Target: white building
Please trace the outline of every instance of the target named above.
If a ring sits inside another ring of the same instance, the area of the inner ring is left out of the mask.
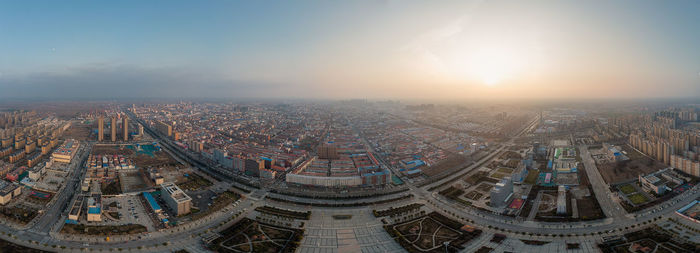
[[[505,177],[490,190],[490,206],[495,207],[502,207],[507,205],[508,200],[512,197],[513,193],[513,185],[512,181],[510,177]]]
[[[639,175],[638,179],[643,189],[648,192],[653,192],[658,195],[661,195],[673,189],[668,185],[671,183],[675,185],[675,186],[683,184],[685,181],[674,174],[670,168],[666,168],[655,172],[651,173],[645,176]]]
[[[359,175],[357,176],[332,177],[326,176],[317,176],[305,175],[289,173],[290,174],[286,174],[286,183],[294,183],[304,185],[312,185],[329,187],[348,186],[358,186],[362,184],[362,179]]]
[[[190,212],[192,198],[189,196],[176,185],[173,183],[169,182],[167,183],[161,184],[163,198],[168,206],[174,211],[175,211],[177,216],[186,214]]]
[[[562,185],[561,184],[558,188],[557,208],[557,214],[562,215],[566,214],[567,212],[566,190],[566,187]]]

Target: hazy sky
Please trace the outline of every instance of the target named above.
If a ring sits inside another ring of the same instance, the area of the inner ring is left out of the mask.
[[[0,97],[238,97],[467,99],[472,98],[569,98],[700,97],[700,0],[688,1],[312,1],[0,1]]]

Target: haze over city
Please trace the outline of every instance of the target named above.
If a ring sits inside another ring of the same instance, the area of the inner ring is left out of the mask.
[[[14,1],[3,3],[0,9],[0,79],[1,97],[97,98],[150,97],[235,97],[280,98],[458,99],[511,98],[526,99],[692,97],[700,94],[700,28],[700,3],[693,1],[473,1],[359,1],[336,2],[294,1],[280,3],[267,1],[210,1],[206,4],[188,1],[147,2],[139,1]]]
[[[325,253],[431,253],[590,252],[675,253],[700,252],[700,14],[700,1],[448,1],[374,0],[334,1],[163,1],[0,1],[0,252]]]

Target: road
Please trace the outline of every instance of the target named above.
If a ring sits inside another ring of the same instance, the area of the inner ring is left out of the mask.
[[[46,210],[42,216],[38,217],[30,229],[47,235],[51,227],[57,223],[57,221],[62,221],[61,215],[67,213],[70,206],[70,201],[73,197],[77,188],[79,187],[81,181],[82,171],[82,166],[86,161],[92,145],[91,143],[81,144],[81,145],[76,156],[69,165],[69,178],[67,178],[66,183],[56,195],[52,205]]]
[[[624,208],[617,202],[613,196],[615,196],[605,182],[596,165],[586,145],[579,145],[579,151],[581,154],[582,160],[584,164],[586,173],[588,177],[596,197],[606,217],[615,219],[617,220],[625,218],[627,214]]]
[[[422,187],[417,187],[407,182],[407,186],[416,197],[416,201],[426,203],[428,207],[443,214],[484,229],[497,228],[505,229],[508,233],[557,234],[569,234],[582,235],[596,233],[609,235],[627,232],[627,227],[662,218],[675,216],[674,212],[691,201],[700,197],[700,193],[697,186],[658,206],[632,214],[626,214],[616,202],[608,197],[611,193],[597,170],[590,154],[585,146],[580,147],[587,174],[589,177],[595,193],[604,210],[609,209],[606,213],[607,219],[585,222],[557,223],[525,221],[464,207],[427,189],[431,187],[446,185],[472,171],[483,163],[490,161],[505,148],[511,145],[512,141],[533,126],[529,125],[521,132],[475,164],[447,177]],[[71,199],[80,182],[80,167],[85,160],[87,152],[83,152],[80,158],[73,166],[77,166],[73,171],[68,182],[59,195],[54,205],[28,229],[20,229],[0,223],[1,238],[21,245],[55,251],[51,246],[68,247],[64,251],[80,252],[80,248],[87,247],[100,250],[108,250],[116,248],[129,248],[136,251],[165,252],[185,248],[192,252],[200,252],[205,250],[201,247],[201,238],[196,234],[208,234],[236,221],[229,218],[234,214],[246,212],[246,208],[267,204],[271,205],[275,204],[264,198],[271,193],[263,189],[253,191],[236,205],[227,206],[223,210],[199,220],[165,231],[161,231],[148,234],[139,239],[134,235],[127,241],[105,242],[103,237],[71,237],[50,231],[53,225],[59,224],[63,220],[59,215],[66,212],[68,199]],[[365,198],[361,200],[368,202],[375,200],[388,199],[401,193]],[[295,201],[308,201],[308,198],[294,197]],[[288,197],[283,195],[271,194],[280,197]],[[312,211],[317,208],[309,207]]]
[[[490,153],[485,157],[470,166],[459,171],[451,175],[421,187],[422,188],[430,189],[431,188],[441,186],[447,186],[451,183],[473,171],[475,169],[480,167],[495,158],[507,147],[513,144],[514,140],[526,133],[530,131],[536,124],[538,122],[538,118],[535,118],[525,127],[517,134],[509,139],[507,142],[503,143],[495,150]]]

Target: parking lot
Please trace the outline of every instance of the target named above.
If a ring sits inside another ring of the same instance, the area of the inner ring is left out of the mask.
[[[120,217],[118,221],[114,221],[108,218],[103,215],[103,222],[100,224],[109,225],[138,224],[146,226],[149,232],[155,231],[154,225],[147,215],[147,209],[143,207],[137,196],[126,196],[122,197],[117,197],[105,198],[103,202],[105,209],[104,213],[118,212]],[[112,203],[117,203],[115,208]]]

